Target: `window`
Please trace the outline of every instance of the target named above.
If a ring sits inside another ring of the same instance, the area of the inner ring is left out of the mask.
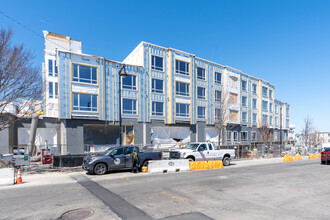
[[[289,116],[289,109],[290,108],[286,107],[286,115]]]
[[[252,141],[256,142],[257,140],[257,133],[254,131],[251,132],[252,137]]]
[[[227,132],[227,142],[231,142],[231,140],[232,132],[228,131]]]
[[[151,58],[151,68],[152,70],[156,70],[163,71],[163,57],[156,56],[152,55]]]
[[[197,67],[197,79],[205,80],[205,69],[200,67]]]
[[[220,119],[221,115],[221,110],[216,108],[215,111],[215,117],[216,119]]]
[[[56,78],[58,75],[58,68],[56,64],[56,60],[54,60],[55,76]]]
[[[215,90],[215,101],[221,101],[221,91]]]
[[[73,81],[76,82],[81,82],[86,83],[97,84],[97,69],[98,68],[89,66],[73,64]]]
[[[252,107],[255,109],[257,109],[257,99],[253,99],[252,102]]]
[[[48,66],[49,72],[49,76],[52,76],[53,74],[53,60],[48,60]]]
[[[275,104],[275,113],[278,114],[278,106],[279,105]]]
[[[221,84],[221,73],[217,72],[215,72],[215,83],[220,84]]]
[[[198,113],[197,117],[203,119],[205,119],[205,107],[198,106],[197,109],[197,113]]]
[[[241,132],[241,141],[247,141],[247,132],[243,131],[245,132]]]
[[[243,96],[242,97],[242,106],[245,107],[247,106],[247,97]]]
[[[238,111],[232,110],[230,110],[230,116],[229,114],[230,120],[231,121],[238,121]]]
[[[268,119],[267,115],[263,115],[263,120],[262,121],[263,125],[267,125],[267,119]]]
[[[136,77],[135,75],[127,74],[128,75],[124,78],[122,78],[122,88],[125,89],[136,90],[137,86],[136,88]]]
[[[273,138],[275,142],[276,141],[278,140],[278,132],[276,131],[275,130],[273,136],[275,137]]]
[[[111,152],[111,153],[116,156],[123,155],[125,154],[125,150],[124,152],[125,148],[118,148],[114,150]]]
[[[242,122],[245,122],[246,124],[247,120],[247,113],[246,112],[242,112]]]
[[[163,93],[163,80],[159,79],[152,79],[152,92],[157,93]]]
[[[206,151],[207,149],[207,148],[206,144],[201,144],[198,149],[198,151]]]
[[[273,124],[273,117],[271,116],[269,116],[269,125],[272,126]]]
[[[275,126],[278,126],[278,117],[275,117]]]
[[[189,105],[187,104],[176,103],[176,116],[183,117],[189,117]]]
[[[58,98],[58,84],[59,83],[55,82],[55,98]]]
[[[213,146],[210,142],[208,145],[209,149],[210,150],[214,150]]]
[[[177,60],[176,61],[176,73],[185,75],[189,75],[189,63],[183,61]]]
[[[269,90],[269,99],[272,99],[272,90]]]
[[[264,97],[267,97],[267,89],[268,91],[267,87],[264,87],[263,85],[262,89],[262,93]]]
[[[82,93],[73,93],[73,110],[82,111],[97,111],[97,95],[86,94]]]
[[[54,95],[53,90],[53,82],[49,82],[49,98],[54,98],[53,93]]]
[[[176,94],[179,95],[185,96],[189,96],[189,84],[187,83],[180,82],[176,82]]]
[[[241,81],[241,87],[243,88],[240,88],[244,91],[246,91],[246,86],[247,82],[244,80]]]
[[[264,111],[268,111],[267,106],[268,106],[268,102],[266,101],[262,101],[263,112]]]
[[[256,84],[252,84],[252,90],[254,94],[257,94],[257,85]]]
[[[157,116],[163,116],[164,109],[163,106],[163,102],[159,102],[153,101],[152,104],[152,115]]]
[[[257,114],[255,113],[253,113],[253,123],[256,124],[257,122]]]
[[[128,99],[124,98],[123,101],[123,114],[137,114],[136,101],[135,99]]]
[[[205,99],[205,88],[201,87],[197,87],[197,98],[200,99]]]
[[[237,104],[238,96],[238,95],[234,93],[230,93],[229,96],[229,103],[232,104]]]
[[[235,131],[233,133],[233,141],[236,142],[238,141],[238,133],[239,132]]]
[[[289,121],[290,120],[286,119],[286,128],[289,128]]]
[[[272,105],[272,103],[269,103],[269,111],[272,112],[273,112]]]

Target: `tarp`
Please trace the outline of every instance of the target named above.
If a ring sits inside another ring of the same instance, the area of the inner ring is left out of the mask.
[[[175,140],[181,140],[182,144],[191,142],[190,141],[190,128],[188,127],[166,127],[162,126],[162,127],[155,126],[153,127],[152,128],[152,134],[151,139],[152,137],[153,144],[161,144],[163,148],[164,147],[172,147],[178,144],[178,141]]]
[[[205,140],[209,142],[218,142],[219,140],[218,141],[219,135],[218,130],[215,128],[205,128]]]
[[[56,128],[37,128],[36,135],[35,144],[36,146],[45,145],[45,141],[47,141],[48,146],[51,147],[53,146],[51,145],[57,145],[57,133]],[[30,131],[30,128],[18,128],[18,145],[27,145],[28,143]]]

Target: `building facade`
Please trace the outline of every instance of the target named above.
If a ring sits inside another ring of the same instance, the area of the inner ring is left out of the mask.
[[[141,42],[126,58],[122,63],[95,56],[82,53],[82,42],[70,39],[70,37],[44,31],[45,43],[45,60],[43,64],[44,94],[44,114],[37,131],[40,145],[46,142],[49,145],[60,146],[59,150],[62,154],[73,153],[81,153],[87,150],[90,145],[102,145],[119,144],[121,134],[122,144],[161,144],[174,145],[177,141],[188,142],[213,141],[225,146],[244,145],[249,145],[261,142],[260,128],[265,127],[270,135],[266,141],[276,143],[286,143],[289,126],[289,105],[285,103],[275,99],[275,86],[264,80],[256,78],[232,67],[222,65],[198,57],[193,54],[171,48],[166,48],[145,42]],[[27,135],[28,123],[21,123],[18,129],[18,137],[23,137]],[[124,78],[119,76],[119,72],[123,65],[128,75]],[[122,118],[122,133],[118,126]],[[18,145],[27,142],[22,139],[17,142]]]

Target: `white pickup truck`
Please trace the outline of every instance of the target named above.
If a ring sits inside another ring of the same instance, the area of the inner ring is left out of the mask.
[[[230,160],[234,158],[235,156],[235,150],[233,149],[227,149],[215,150],[214,145],[211,143],[191,143],[193,144],[188,144],[183,147],[184,148],[178,149],[171,149],[170,152],[170,158],[173,159],[188,159],[194,161],[199,161],[218,160],[222,160],[224,166],[229,166],[230,164]]]

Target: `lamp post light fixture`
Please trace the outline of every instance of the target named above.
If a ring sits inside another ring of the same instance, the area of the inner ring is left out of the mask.
[[[121,97],[122,93],[121,82],[122,78],[125,78],[127,75],[125,65],[123,65],[119,71],[118,73],[119,81],[119,145],[122,146],[122,108]]]

